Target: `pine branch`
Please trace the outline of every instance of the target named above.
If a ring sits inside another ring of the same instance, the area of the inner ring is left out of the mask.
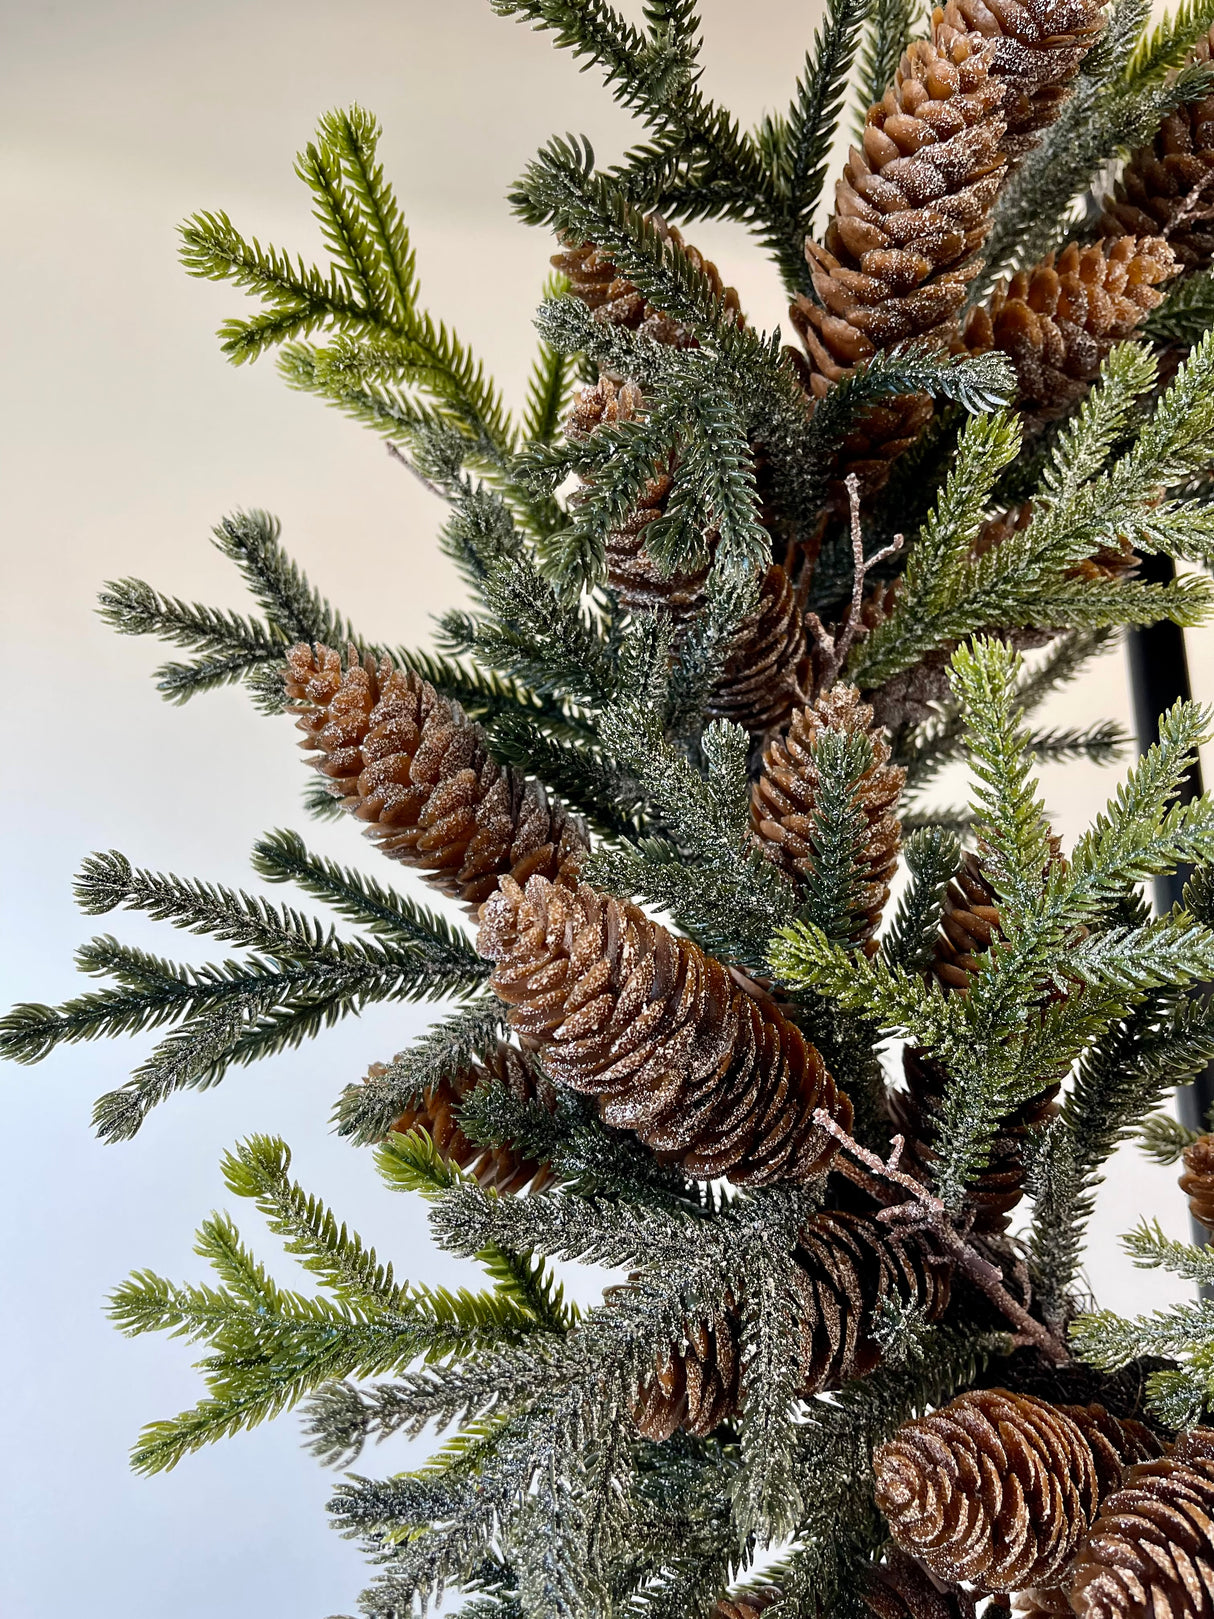
[[[959,840],[948,831],[937,827],[914,831],[906,840],[903,854],[912,881],[901,897],[888,934],[882,943],[884,957],[892,967],[911,973],[924,970],[930,963],[941,919],[944,890],[957,871],[961,853]]]

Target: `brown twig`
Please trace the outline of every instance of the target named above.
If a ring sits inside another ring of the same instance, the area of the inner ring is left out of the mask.
[[[896,534],[890,544],[866,559],[860,515],[860,487],[857,475],[851,472],[844,480],[848,493],[850,513],[850,529],[853,558],[853,575],[851,601],[837,636],[826,630],[817,614],[806,613],[806,621],[813,633],[820,655],[818,692],[830,689],[841,670],[861,625],[863,590],[866,577],[875,566],[899,552],[904,544],[904,535]]]
[[[814,1120],[840,1143],[842,1147],[869,1170],[906,1191],[909,1201],[878,1211],[877,1220],[923,1225],[931,1231],[959,1270],[973,1281],[1017,1330],[1018,1341],[1032,1343],[1056,1363],[1067,1363],[1071,1357],[1064,1343],[1008,1293],[1000,1270],[964,1240],[952,1223],[944,1203],[915,1178],[898,1167],[904,1143],[902,1135],[895,1136],[888,1160],[861,1146],[825,1109],[816,1109]]]
[[[401,465],[429,492],[440,498],[446,498],[438,485],[426,477],[418,469],[403,453],[395,443],[390,440],[386,443],[387,454]]]

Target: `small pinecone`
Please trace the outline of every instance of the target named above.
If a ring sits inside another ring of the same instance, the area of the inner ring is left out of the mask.
[[[369,824],[368,832],[389,856],[421,869],[439,890],[474,907],[492,893],[500,876],[511,873],[525,881],[534,873],[560,882],[575,881],[578,862],[587,845],[584,829],[559,806],[549,803],[541,786],[491,759],[481,730],[418,674],[350,648],[344,671],[339,652],[301,643],[288,651],[285,686],[307,749],[319,754],[315,764],[344,808]]]
[[[850,939],[871,954],[878,948],[874,937],[887,901],[901,843],[901,827],[895,811],[906,779],[904,770],[889,763],[890,748],[883,734],[872,726],[872,709],[861,702],[856,688],[837,684],[810,706],[797,709],[787,729],[769,743],[764,752],[762,773],[753,790],[751,814],[753,830],[765,854],[795,881],[811,877],[815,865],[814,812],[818,780],[814,750],[823,731],[870,734],[873,760],[856,787],[855,801],[868,826],[862,866],[857,872],[854,896],[855,925]]]
[[[661,608],[680,619],[700,607],[708,567],[665,575],[650,557],[645,547],[648,526],[664,514],[672,486],[674,456],[666,467],[655,466],[653,479],[647,484],[634,510],[619,528],[608,532],[605,542],[608,582],[626,608],[633,611]],[[644,407],[642,393],[634,382],[617,383],[604,375],[594,386],[583,389],[566,422],[566,433],[572,438],[588,437],[599,425],[635,419]]]
[[[636,286],[625,277],[619,275],[612,260],[590,242],[566,248],[550,259],[554,267],[569,278],[572,293],[587,305],[602,323],[625,327],[665,345],[682,348],[699,346],[696,338],[684,324],[650,305]],[[746,325],[736,290],[725,285],[715,265],[684,241],[679,231],[655,215],[650,218],[664,238],[683,250],[693,265],[708,278],[716,299],[741,327]]]
[[[784,1593],[780,1587],[771,1585],[762,1585],[737,1591],[730,1595],[718,1598],[709,1613],[708,1619],[757,1619],[773,1604],[784,1599]]]
[[[784,722],[795,706],[806,701],[812,680],[806,625],[791,578],[782,566],[773,563],[764,578],[755,611],[740,627],[731,644],[722,673],[707,707],[711,717],[737,722],[753,733],[762,733]]]
[[[1015,162],[1035,143],[1041,131],[1056,120],[1083,59],[1103,28],[1102,11],[1093,0],[962,0],[947,0],[942,20],[956,31],[976,31],[994,41],[992,74],[1004,84],[1003,113],[1007,126],[1002,149]]]
[[[915,665],[888,680],[879,687],[865,690],[863,699],[873,708],[874,723],[894,731],[906,726],[916,726],[935,716],[938,704],[949,695],[948,669],[951,647],[945,646],[931,651]],[[862,601],[858,640],[870,633],[893,612],[899,594],[900,580],[876,583]]]
[[[1018,378],[1020,407],[1044,419],[1065,414],[1086,391],[1113,345],[1130,336],[1162,296],[1156,289],[1180,268],[1168,243],[1157,236],[1140,237],[1125,235],[1110,243],[1067,246],[1057,258],[1052,253],[1031,269],[1019,271],[996,289],[987,305],[972,310],[964,326],[963,347],[976,354],[998,349],[1010,358]]]
[[[420,1126],[428,1133],[441,1156],[469,1173],[481,1186],[503,1194],[516,1192],[527,1186],[536,1191],[549,1183],[553,1175],[546,1164],[524,1158],[508,1145],[483,1145],[470,1141],[459,1126],[458,1115],[461,1103],[480,1085],[495,1082],[504,1085],[515,1100],[522,1102],[537,1100],[551,1111],[556,1107],[556,1091],[524,1054],[500,1042],[483,1065],[472,1063],[464,1071],[448,1076],[429,1089],[417,1104],[407,1108],[391,1125],[392,1132],[405,1133]],[[387,1073],[387,1065],[374,1063],[366,1075],[372,1083]]]
[[[1170,1456],[1132,1469],[1122,1487],[1107,1497],[1075,1562],[1070,1598],[1073,1611],[1083,1619],[1207,1619],[1214,1611],[1214,1428],[1196,1428],[1181,1436]]]
[[[1183,1154],[1184,1172],[1179,1179],[1180,1188],[1188,1197],[1190,1210],[1193,1218],[1214,1233],[1214,1134],[1203,1134],[1192,1144],[1185,1149]]]
[[[519,1035],[543,1051],[546,1069],[555,1081],[598,1097],[600,1116],[610,1125],[632,1129],[660,1158],[703,1180],[725,1175],[737,1184],[757,1185],[779,1180],[805,1181],[822,1172],[836,1141],[812,1117],[821,1106],[847,1129],[853,1116],[850,1101],[835,1085],[817,1050],[774,1006],[742,992],[721,963],[648,919],[639,908],[582,884],[573,890],[536,875],[523,887],[508,876],[482,907],[478,950],[498,963],[491,982]]]
[[[1160,1453],[1159,1441],[1140,1423],[1114,1418],[1100,1406],[1056,1406],[999,1388],[965,1393],[932,1414],[903,1425],[893,1440],[875,1451],[873,1459],[877,1501],[898,1544],[943,1580],[971,1583],[985,1592],[1006,1592],[1060,1583],[1086,1532],[1102,1496],[1119,1487],[1126,1467]]]
[[[932,973],[946,993],[952,990],[967,991],[973,976],[979,969],[978,958],[1001,933],[997,895],[986,877],[980,856],[972,851],[966,851],[956,875],[945,890],[940,928],[935,945]]]
[[[808,239],[806,246],[811,278],[822,307],[800,294],[791,313],[815,369],[829,380],[839,367],[849,368],[896,343],[930,333],[954,318],[977,267],[970,259],[987,234],[990,212],[1004,175],[1002,87],[992,75],[994,48],[977,37],[942,29],[936,42],[916,41],[908,47],[893,85],[869,112],[861,150],[853,149],[836,191],[836,208],[823,247]]]
[[[950,1272],[920,1237],[899,1233],[865,1215],[830,1210],[811,1216],[801,1232],[796,1254],[801,1310],[799,1340],[789,1351],[797,1356],[797,1395],[803,1399],[866,1375],[880,1363],[883,1351],[873,1332],[882,1304],[888,1300],[919,1309],[928,1321],[938,1320],[948,1305]],[[688,1328],[686,1346],[673,1346],[641,1393],[633,1413],[639,1427],[649,1439],[664,1440],[681,1427],[702,1436],[739,1410],[742,1349],[738,1316],[730,1301],[710,1324]]]
[[[999,1234],[1007,1230],[1009,1213],[1020,1201],[1024,1193],[1025,1150],[1029,1136],[1035,1132],[1057,1111],[1056,1101],[1061,1081],[1054,1081],[1001,1122],[990,1148],[986,1166],[967,1191],[967,1199],[974,1212],[974,1232],[985,1235]],[[903,1164],[919,1179],[930,1184],[936,1159],[934,1144],[938,1130],[938,1111],[948,1079],[947,1071],[938,1061],[909,1045],[902,1051],[906,1089],[889,1094],[889,1109],[894,1127],[904,1138]]]
[[[948,1585],[943,1588],[921,1566],[895,1546],[890,1546],[880,1564],[875,1565],[867,1575],[861,1594],[866,1606],[880,1619],[974,1619],[976,1608],[975,1597],[958,1586]]]
[[[1200,100],[1185,102],[1164,117],[1152,141],[1131,154],[1112,193],[1104,200],[1101,228],[1106,236],[1165,235],[1177,259],[1188,271],[1205,267],[1214,261],[1214,216],[1210,211],[1214,201],[1214,93]],[[1193,53],[1192,61],[1209,61],[1214,29]]]
[[[681,1428],[697,1436],[705,1436],[738,1412],[740,1400],[740,1371],[741,1351],[732,1296],[726,1295],[721,1308],[710,1320],[687,1324],[685,1343],[680,1347],[672,1346],[658,1362],[651,1380],[641,1388],[631,1411],[638,1430],[649,1440],[664,1442]]]

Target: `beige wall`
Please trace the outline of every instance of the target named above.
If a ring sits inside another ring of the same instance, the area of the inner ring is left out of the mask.
[[[76,989],[70,951],[93,930],[70,905],[69,876],[89,849],[119,846],[140,863],[239,883],[253,836],[274,824],[301,827],[300,772],[286,723],[260,720],[233,691],[173,711],[150,688],[157,647],[114,637],[91,614],[100,581],[133,573],[185,597],[242,606],[235,579],[206,543],[210,524],[238,505],[263,505],[280,515],[291,551],[371,636],[418,643],[457,585],[432,544],[440,511],[366,433],[280,385],[270,362],[235,371],[220,358],[211,330],[243,302],[238,294],[188,280],[175,265],[174,222],[194,207],[225,207],[243,228],[311,254],[317,237],[290,161],[321,110],[358,98],[386,124],[383,155],[409,213],[429,306],[475,346],[517,401],[532,345],[529,318],[551,244],[514,223],[502,196],[537,143],[553,130],[587,130],[607,159],[621,150],[627,125],[597,86],[527,30],[495,18],[479,0],[318,0],[179,3],[65,0],[3,9],[0,165],[4,227],[4,643],[11,667],[4,775],[5,991],[14,998],[59,999]],[[428,1249],[419,1211],[377,1187],[368,1161],[326,1134],[327,1109],[342,1084],[404,1043],[424,1015],[380,1008],[302,1051],[162,1108],[134,1144],[104,1149],[88,1133],[91,1099],[121,1081],[147,1043],[85,1046],[7,1076],[7,1278],[26,1328],[5,1331],[8,1500],[0,1519],[0,1610],[29,1619],[248,1618],[349,1609],[362,1574],[357,1552],[322,1527],[326,1478],[298,1453],[294,1419],[224,1445],[153,1482],[129,1477],[123,1453],[142,1421],[181,1409],[198,1395],[188,1347],[154,1338],[126,1344],[100,1318],[103,1294],[135,1264],[180,1277],[202,1274],[189,1248],[193,1224],[225,1197],[217,1166],[221,1150],[250,1129],[279,1130],[295,1144],[298,1171],[412,1276],[450,1279],[458,1269]],[[709,0],[706,85],[749,121],[788,96],[817,7],[780,0]],[[776,279],[734,227],[695,231],[761,324],[783,317]],[[1170,1177],[1128,1157],[1117,1164],[1102,1211],[1111,1232],[1147,1206],[1184,1230]],[[1122,665],[1114,655],[1056,708],[1057,721],[1127,714]],[[1047,793],[1068,838],[1104,797],[1111,782],[1075,766],[1048,773]],[[1171,1296],[1156,1278],[1132,1273],[1103,1238],[1090,1267],[1105,1300],[1124,1307]],[[152,948],[202,961],[209,947],[130,917],[100,923]],[[363,852],[348,827],[310,832],[317,847],[355,861]],[[281,1275],[291,1273],[253,1217],[244,1220]],[[403,1450],[377,1452],[368,1469],[402,1466]],[[1197,662],[1214,690],[1207,635]]]

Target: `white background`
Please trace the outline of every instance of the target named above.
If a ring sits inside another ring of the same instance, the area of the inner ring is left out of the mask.
[[[533,348],[529,320],[552,244],[513,221],[503,195],[537,144],[552,131],[585,130],[607,159],[620,151],[628,126],[592,76],[477,0],[346,0],[2,4],[0,183],[3,213],[3,644],[9,667],[4,749],[3,996],[55,1001],[78,990],[71,951],[95,930],[195,961],[213,954],[207,944],[129,916],[83,920],[71,905],[70,876],[90,849],[120,847],[137,863],[240,884],[253,837],[276,824],[302,828],[318,849],[376,866],[350,826],[308,828],[298,804],[303,775],[288,722],[260,719],[235,690],[168,708],[148,680],[161,649],[108,633],[91,611],[101,581],[133,573],[186,598],[244,606],[233,572],[207,545],[210,525],[238,506],[264,506],[281,516],[287,547],[371,638],[423,644],[430,614],[458,598],[454,576],[432,547],[440,512],[369,434],[280,384],[270,361],[236,371],[223,360],[211,333],[242,296],[185,278],[175,261],[174,222],[197,207],[225,207],[241,228],[311,256],[318,238],[290,161],[322,110],[359,99],[384,121],[383,157],[411,221],[428,306],[459,329],[517,402]],[[105,1294],[134,1266],[201,1280],[190,1234],[223,1195],[220,1153],[253,1129],[286,1135],[300,1176],[410,1275],[429,1282],[463,1277],[429,1246],[420,1209],[378,1186],[369,1158],[328,1134],[329,1108],[343,1085],[408,1042],[425,1010],[376,1008],[307,1047],[157,1109],[134,1143],[103,1148],[89,1133],[91,1100],[120,1083],[151,1041],[85,1045],[4,1074],[4,1329],[0,1336],[5,1481],[0,1523],[0,1612],[16,1619],[309,1619],[351,1609],[364,1572],[357,1550],[324,1527],[325,1474],[300,1453],[297,1421],[290,1415],[146,1481],[127,1472],[125,1453],[142,1423],[189,1406],[200,1392],[189,1346],[157,1337],[124,1341],[102,1316]],[[789,96],[817,8],[778,0],[707,0],[707,86],[748,122]],[[1184,1211],[1170,1174],[1123,1154],[1103,1195],[1088,1273],[1104,1302],[1126,1309],[1167,1301],[1172,1291],[1122,1261],[1113,1238],[1146,1209],[1183,1235]],[[777,280],[736,229],[695,230],[761,326],[784,318]],[[1123,665],[1113,653],[1055,708],[1057,723],[1128,716]],[[1111,777],[1073,766],[1047,772],[1046,792],[1067,840],[1108,794]],[[234,1211],[278,1276],[295,1278],[255,1216]],[[1211,688],[1208,634],[1193,650],[1198,684]],[[370,1457],[367,1471],[403,1465],[402,1447]]]

